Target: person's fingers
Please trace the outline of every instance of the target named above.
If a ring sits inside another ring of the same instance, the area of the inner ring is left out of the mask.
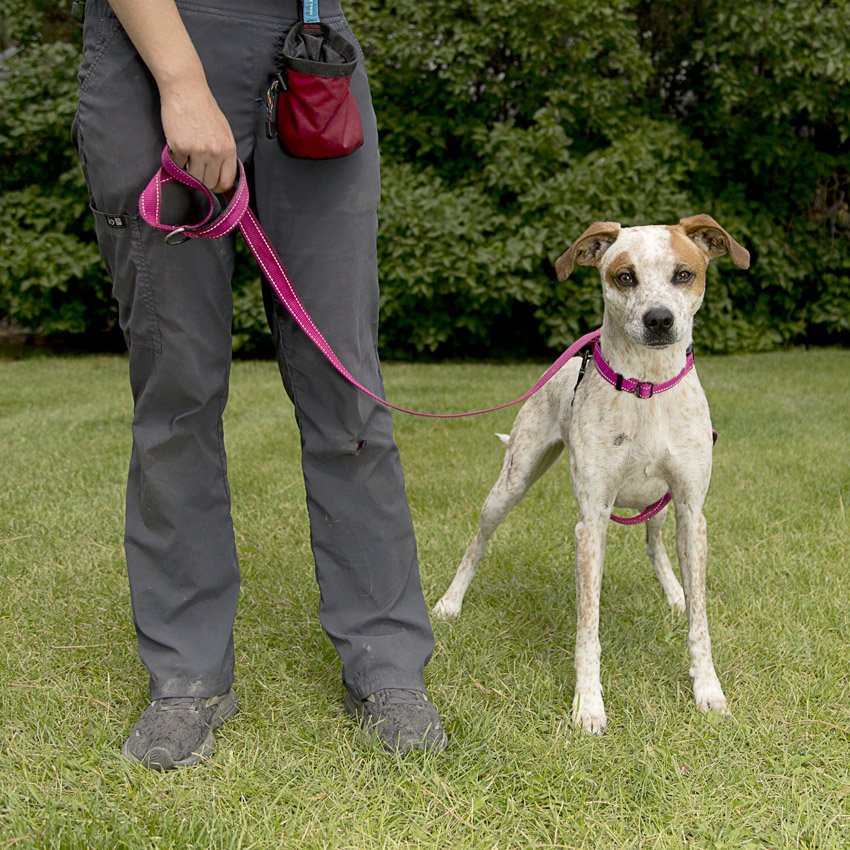
[[[207,185],[206,176],[208,169],[207,164],[203,156],[194,157],[190,156],[185,166],[183,166],[184,170],[201,182]]]
[[[236,181],[238,169],[237,166],[237,159],[235,151],[230,156],[226,158],[222,164],[219,179],[218,188],[214,188],[213,191],[219,193],[225,193],[234,187]]]
[[[235,184],[237,173],[237,161],[235,152],[216,156],[208,154],[186,155],[171,149],[171,154],[176,164],[205,185],[213,192],[223,194],[232,188]]]
[[[189,157],[189,152],[177,143],[170,139],[166,139],[171,157],[175,163],[181,168],[188,171]]]
[[[195,89],[188,98],[184,92],[170,90],[162,95],[162,121],[166,139],[175,162],[190,174],[216,193],[226,192],[233,187],[236,177],[236,144],[229,124],[209,91],[205,89],[199,92]]]

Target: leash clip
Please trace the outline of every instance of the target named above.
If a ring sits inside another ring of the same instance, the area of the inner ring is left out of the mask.
[[[278,127],[274,116],[278,94],[289,91],[286,72],[285,70],[273,79],[266,93],[266,136],[269,140],[278,138]]]
[[[185,226],[181,226],[167,233],[163,240],[166,244],[171,246],[183,244],[191,238],[187,232],[189,228]]]

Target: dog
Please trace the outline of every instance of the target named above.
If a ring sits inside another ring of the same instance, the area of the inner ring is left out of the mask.
[[[439,618],[455,617],[492,534],[537,479],[553,465],[568,446],[571,482],[579,511],[575,532],[577,623],[575,651],[576,684],[572,710],[573,725],[590,733],[602,734],[607,722],[600,679],[599,604],[607,526],[614,507],[641,510],[671,494],[676,515],[676,543],[682,584],[675,577],[661,538],[667,506],[646,520],[646,550],[671,608],[687,614],[690,672],[695,700],[700,709],[728,715],[727,702],[712,661],[705,592],[707,541],[703,507],[710,480],[713,440],[708,404],[692,363],[693,318],[703,301],[708,261],[726,253],[738,268],[749,268],[749,254],[712,218],[705,214],[682,219],[677,225],[623,227],[611,221],[591,225],[556,262],[557,279],[564,281],[579,264],[596,266],[602,279],[604,318],[587,372],[575,356],[518,412],[510,436],[499,435],[508,446],[500,474],[483,505],[478,533],[466,552],[451,585],[432,612]]]

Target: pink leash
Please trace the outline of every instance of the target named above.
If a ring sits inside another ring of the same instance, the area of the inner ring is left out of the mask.
[[[378,402],[400,412],[431,418],[459,418],[497,411],[524,402],[539,390],[576,354],[592,342],[596,366],[602,375],[618,389],[632,392],[640,398],[647,398],[676,384],[693,365],[692,353],[684,371],[671,382],[654,386],[631,379],[625,380],[608,367],[600,353],[597,358],[599,329],[584,335],[562,353],[530,390],[515,400],[488,409],[449,414],[426,413],[409,410],[392,404],[368,390],[351,375],[328,344],[300,300],[280,260],[249,206],[249,195],[242,162],[238,161],[239,172],[236,187],[230,194],[228,204],[219,216],[214,215],[217,205],[214,195],[206,186],[176,164],[166,145],[161,158],[162,165],[140,195],[139,209],[143,220],[159,230],[167,231],[166,242],[174,245],[192,238],[220,238],[238,227],[267,280],[288,312],[339,374],[354,386]],[[161,222],[162,202],[162,186],[177,182],[204,193],[209,201],[209,211],[202,221],[194,225],[174,226]],[[640,523],[656,515],[672,498],[668,492],[663,498],[637,516],[630,518],[610,517],[616,522],[629,525]]]

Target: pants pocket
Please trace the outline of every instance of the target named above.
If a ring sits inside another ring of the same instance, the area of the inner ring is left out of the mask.
[[[112,290],[119,307],[119,324],[124,335],[128,349],[143,348],[162,353],[161,337],[151,273],[141,233],[141,219],[137,214],[117,213],[108,213],[92,209],[99,248],[112,284]]]
[[[82,60],[78,74],[79,92],[81,96],[86,90],[95,70],[115,37],[121,29],[120,24],[107,3],[102,3],[103,9],[95,8],[101,4],[90,4],[93,8],[90,15],[87,9],[84,25]]]

